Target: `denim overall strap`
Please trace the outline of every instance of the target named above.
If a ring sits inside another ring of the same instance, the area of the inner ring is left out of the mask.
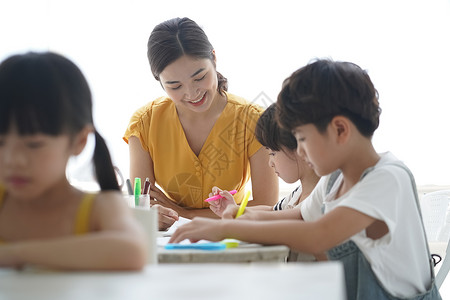
[[[431,288],[427,291],[411,298],[400,298],[392,296],[389,292],[386,291],[373,272],[369,263],[361,251],[353,241],[349,241],[337,246],[328,251],[328,258],[331,260],[338,260],[342,262],[344,267],[346,290],[348,300],[361,300],[374,299],[381,300],[385,299],[394,300],[402,300],[406,299],[411,300],[441,300],[438,290],[433,280]]]
[[[380,299],[399,300],[403,299],[414,300],[442,300],[435,283],[433,262],[430,253],[428,243],[426,246],[428,254],[432,280],[430,288],[425,292],[410,298],[400,298],[392,296],[379,281],[373,272],[369,262],[367,260],[356,244],[350,240],[329,250],[327,253],[329,260],[339,260],[343,263],[344,269],[347,295],[347,299],[352,300]],[[388,164],[398,166],[407,172],[410,178],[414,193],[416,204],[421,220],[422,218],[415,181],[413,175],[406,167],[401,164],[393,163]],[[333,183],[338,177],[334,176],[328,183],[327,194],[329,192]],[[363,177],[372,169],[366,171],[362,177]]]

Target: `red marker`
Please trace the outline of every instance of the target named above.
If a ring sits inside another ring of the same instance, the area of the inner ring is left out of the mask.
[[[145,184],[144,185],[143,194],[149,194],[151,182],[150,183],[149,178],[146,178]]]

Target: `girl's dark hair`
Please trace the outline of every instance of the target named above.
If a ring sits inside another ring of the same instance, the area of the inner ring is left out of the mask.
[[[271,104],[261,115],[256,124],[255,133],[256,138],[263,146],[275,151],[283,151],[282,146],[290,150],[295,151],[297,148],[297,143],[295,138],[290,131],[280,127],[277,122],[276,117],[276,104]]]
[[[93,125],[91,93],[87,81],[78,67],[65,57],[51,52],[39,53],[30,52],[25,54],[12,56],[3,61],[0,65],[0,134],[5,134],[10,131],[11,126],[15,126],[21,135],[26,135],[40,133],[55,136],[62,134],[68,134],[73,137],[88,125]],[[106,143],[99,133],[95,132],[96,145],[93,158],[97,180],[102,190],[119,190],[117,180]]]
[[[174,18],[161,23],[154,28],[148,40],[148,49],[147,54],[153,76],[159,81],[159,75],[167,66],[179,58],[184,55],[190,56],[194,58],[206,59],[210,59],[216,68],[213,50],[215,50],[209,41],[207,36],[200,26],[192,20],[188,18]],[[218,81],[218,92],[222,95],[223,91],[227,91],[228,87],[227,79],[216,70]]]
[[[370,138],[379,125],[379,118],[381,111],[378,100],[378,94],[366,71],[362,70],[358,65],[348,62],[337,62],[322,58],[299,69],[284,81],[282,89],[278,96],[277,104],[278,108],[277,119],[281,126],[290,131],[299,126],[310,123],[315,125],[320,132],[324,132],[333,117],[340,115],[349,118],[355,125],[361,134]]]

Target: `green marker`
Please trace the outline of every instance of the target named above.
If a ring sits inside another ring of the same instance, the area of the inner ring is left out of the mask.
[[[138,207],[139,205],[139,197],[141,193],[141,179],[137,177],[135,179],[134,193],[135,199],[135,206]]]

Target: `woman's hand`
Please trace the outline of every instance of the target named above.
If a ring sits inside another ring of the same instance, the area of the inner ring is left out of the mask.
[[[156,185],[152,184],[151,184],[149,193],[150,197],[150,203],[152,206],[157,204],[166,208],[169,209],[177,214],[176,220],[178,220],[178,216],[186,216],[187,218],[187,211],[185,208],[178,205],[176,203],[166,196],[164,192],[159,189]],[[173,218],[173,213],[172,216]]]
[[[211,211],[213,211],[217,216],[222,217],[225,210],[229,207],[234,207],[238,208],[238,207],[232,195],[227,191],[221,190],[221,189],[217,187],[213,187],[212,191],[213,192],[209,194],[209,197],[216,196],[214,195],[219,195],[223,197],[223,198],[209,202]]]
[[[152,205],[154,204],[158,204],[166,206],[172,204],[177,205],[165,195],[165,193],[160,190],[156,185],[152,184],[151,184],[149,193]]]
[[[175,211],[169,208],[162,206],[158,204],[156,204],[152,206],[158,210],[158,224],[159,230],[167,230],[171,225],[172,227],[173,223],[179,219],[178,213]]]
[[[152,183],[150,193],[149,191],[150,197],[150,203],[152,206],[158,204],[163,207],[167,208],[176,212],[178,216],[185,217],[183,218],[191,219],[196,216],[200,216],[214,218],[218,217],[210,210],[206,208],[194,209],[186,208],[179,205],[175,202],[166,196],[164,192],[154,185]],[[170,220],[166,219],[169,223],[165,223],[163,227],[169,225]]]

